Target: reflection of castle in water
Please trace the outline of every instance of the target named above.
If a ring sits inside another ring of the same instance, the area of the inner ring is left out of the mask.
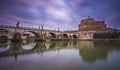
[[[102,47],[95,46],[95,42],[94,45],[94,47],[93,48],[89,47],[83,48],[80,49],[79,53],[84,61],[90,62],[94,62],[99,59],[103,59],[107,58],[108,52],[111,50],[107,47],[106,47],[102,46],[104,47],[100,46]]]
[[[80,48],[79,53],[84,61],[89,62],[96,62],[94,61],[99,60],[106,59],[109,53],[110,52],[115,49],[116,51],[118,49],[119,51],[120,47],[118,46],[120,46],[119,42],[120,44],[120,42],[114,41],[108,41],[110,42],[106,41],[107,42],[103,41],[104,42],[98,41],[88,41],[90,42],[86,43],[87,44],[82,47],[84,48]],[[90,46],[92,47],[87,47]],[[82,44],[84,44],[83,42]]]
[[[120,46],[119,42],[98,42],[94,41],[96,42],[92,41],[57,41],[49,42],[51,41],[46,42],[42,41],[44,42],[34,42],[25,44],[24,42],[24,44],[20,43],[12,43],[9,45],[6,44],[0,47],[0,58],[2,58],[10,56],[14,56],[16,61],[19,55],[27,54],[36,53],[38,53],[42,55],[45,55],[42,53],[49,51],[59,51],[63,49],[79,49],[79,53],[83,60],[89,62],[94,62],[99,59],[106,59],[108,54],[108,52],[109,52],[113,49],[118,49],[118,50],[120,49],[119,46]]]

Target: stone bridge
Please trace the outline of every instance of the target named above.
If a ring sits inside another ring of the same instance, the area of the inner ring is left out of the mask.
[[[10,40],[15,38],[16,39],[28,39],[29,38],[38,40],[42,39],[43,40],[53,40],[51,39],[55,40],[62,39],[67,39],[65,40],[70,39],[77,39],[79,35],[77,31],[60,31],[59,29],[57,30],[51,30],[43,29],[43,25],[40,29],[40,26],[37,30],[37,27],[36,29],[32,28],[26,28],[14,26],[1,25],[0,28],[0,38],[3,39],[10,39]]]

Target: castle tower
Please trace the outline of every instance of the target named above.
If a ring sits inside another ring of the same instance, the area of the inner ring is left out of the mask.
[[[106,25],[104,21],[97,21],[93,19],[95,18],[91,18],[89,15],[88,18],[82,20],[79,25],[78,28],[79,26],[79,31],[86,31],[90,30],[101,31],[106,30]]]

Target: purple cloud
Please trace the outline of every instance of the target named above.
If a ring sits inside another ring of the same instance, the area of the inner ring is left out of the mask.
[[[46,28],[51,29],[55,29],[60,28],[62,30],[68,30],[66,29],[73,30],[77,30],[78,25],[82,19],[87,18],[87,16],[91,16],[97,20],[105,20],[105,21],[109,27],[114,28],[120,29],[120,24],[119,18],[120,20],[119,13],[120,11],[119,6],[120,1],[118,0],[83,0],[0,0],[0,21],[4,21],[4,24],[15,25],[17,21],[20,21],[21,24],[19,25],[23,26],[34,27],[38,28],[39,26],[44,25],[45,27]]]

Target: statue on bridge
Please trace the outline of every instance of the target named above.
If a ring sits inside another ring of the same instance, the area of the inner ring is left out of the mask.
[[[19,22],[17,22],[16,27],[17,28],[19,28]]]

